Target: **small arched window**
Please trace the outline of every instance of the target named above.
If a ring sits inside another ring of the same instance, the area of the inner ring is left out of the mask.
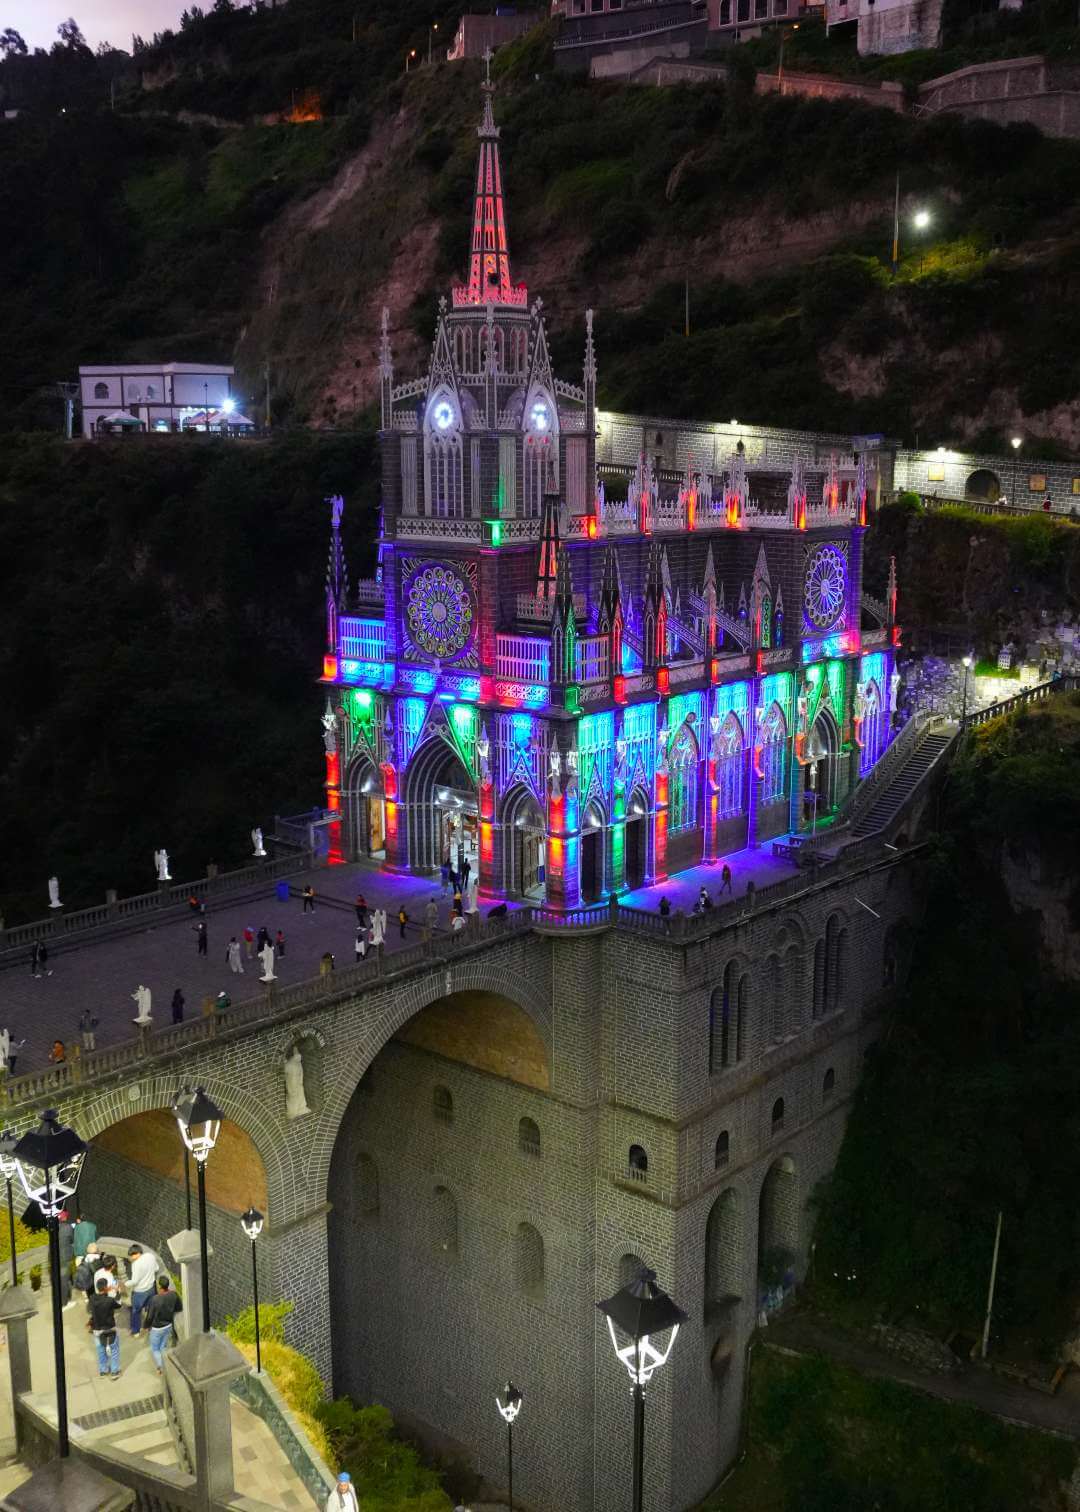
[[[376,1216],[379,1211],[379,1179],[377,1165],[371,1156],[363,1153],[358,1157],[356,1173],[356,1203],[358,1212],[366,1216]]]
[[[618,1288],[621,1289],[630,1285],[637,1280],[643,1270],[648,1268],[645,1261],[641,1257],[629,1251],[621,1257],[618,1266]]]
[[[104,382],[97,382],[94,388],[94,398],[100,400],[107,400],[109,396],[108,385]]]
[[[834,1094],[835,1088],[835,1069],[831,1067],[825,1071],[822,1086],[822,1101],[826,1102],[831,1099]]]
[[[457,1201],[447,1188],[440,1186],[435,1188],[433,1195],[431,1217],[433,1246],[438,1252],[449,1255],[457,1255],[459,1246]]]
[[[771,1125],[772,1133],[775,1134],[783,1130],[785,1117],[785,1103],[782,1096],[774,1101],[771,1117]]]
[[[453,1097],[449,1089],[443,1086],[436,1086],[433,1093],[433,1112],[435,1120],[447,1124],[452,1124],[454,1116]]]
[[[720,1169],[729,1163],[730,1153],[730,1143],[729,1132],[725,1130],[718,1135],[715,1145],[714,1158],[714,1169]]]
[[[532,1119],[524,1117],[519,1121],[518,1132],[518,1145],[521,1152],[534,1157],[539,1158],[541,1154],[541,1139],[539,1127]]]
[[[647,1180],[648,1164],[648,1157],[644,1148],[638,1144],[630,1145],[628,1160],[630,1178],[634,1180],[643,1182]]]
[[[543,1239],[537,1229],[528,1223],[521,1223],[517,1229],[514,1242],[515,1282],[518,1292],[535,1300],[542,1298],[544,1287],[545,1264]]]

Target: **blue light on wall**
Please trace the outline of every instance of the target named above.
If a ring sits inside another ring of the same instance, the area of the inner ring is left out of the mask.
[[[401,667],[398,676],[402,683],[415,689],[417,693],[426,694],[433,692],[436,686],[436,674],[426,669],[406,667]]]

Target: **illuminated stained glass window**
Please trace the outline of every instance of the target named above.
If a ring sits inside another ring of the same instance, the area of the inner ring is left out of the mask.
[[[677,735],[669,760],[669,814],[668,829],[670,835],[696,828],[698,821],[697,813],[698,799],[697,746],[690,729],[684,725]]]
[[[716,777],[720,817],[726,819],[742,814],[745,806],[744,757],[744,739],[742,727],[734,714],[729,712],[720,730],[717,739],[717,758]]]
[[[762,723],[762,760],[763,782],[761,798],[762,803],[776,802],[784,797],[786,785],[787,725],[779,705],[774,702],[767,712]]]
[[[876,681],[871,680],[866,684],[864,708],[861,731],[862,749],[860,755],[860,769],[862,775],[868,772],[880,755],[882,747],[883,724],[881,695]]]

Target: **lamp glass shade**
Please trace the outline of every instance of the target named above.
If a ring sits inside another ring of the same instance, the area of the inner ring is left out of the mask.
[[[668,1359],[680,1327],[688,1317],[668,1295],[657,1286],[654,1271],[642,1270],[637,1278],[610,1298],[596,1304],[606,1317],[613,1348],[617,1357],[626,1367],[633,1383],[643,1387]],[[652,1342],[653,1336],[669,1331],[666,1348]]]
[[[509,1381],[503,1392],[496,1395],[496,1404],[500,1414],[508,1424],[512,1424],[520,1412],[523,1400],[523,1393]]]
[[[241,1215],[240,1220],[243,1229],[248,1238],[253,1241],[257,1239],[262,1231],[264,1223],[264,1215],[255,1208],[251,1207]]]
[[[184,1143],[199,1164],[204,1163],[215,1146],[220,1132],[222,1113],[208,1096],[202,1087],[197,1087],[194,1091],[179,1093],[172,1108]]]
[[[19,1137],[13,1129],[4,1129],[0,1134],[0,1176],[7,1180],[17,1179],[18,1173],[15,1152]]]
[[[24,1134],[16,1143],[13,1152],[18,1177],[29,1201],[37,1203],[46,1218],[57,1218],[76,1192],[88,1147],[71,1128],[61,1125],[56,1110],[46,1110],[37,1128]]]

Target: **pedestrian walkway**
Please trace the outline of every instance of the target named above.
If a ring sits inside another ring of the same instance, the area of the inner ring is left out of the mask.
[[[81,1300],[63,1312],[69,1419],[74,1443],[82,1432],[90,1442],[142,1456],[154,1464],[177,1467],[177,1456],[164,1411],[162,1385],[149,1352],[148,1332],[133,1340],[128,1332],[128,1309],[120,1313],[120,1377],[99,1376],[95,1343],[86,1326],[86,1310]],[[242,1401],[231,1398],[234,1474],[237,1493],[286,1512],[310,1512],[313,1500],[269,1428]],[[37,1295],[38,1312],[28,1326],[34,1407],[51,1422],[56,1422],[55,1385],[50,1291],[46,1285]],[[0,1401],[6,1414],[10,1404],[10,1376],[6,1359],[6,1330],[0,1330]],[[105,1239],[101,1245],[126,1246],[126,1241]]]
[[[762,1338],[766,1344],[777,1345],[798,1353],[819,1353],[868,1375],[893,1380],[945,1400],[966,1403],[1009,1421],[1058,1433],[1080,1440],[1080,1377],[1075,1372],[1066,1376],[1055,1396],[1044,1395],[1021,1383],[1010,1381],[976,1367],[951,1376],[925,1371],[875,1347],[866,1340],[844,1330],[820,1315],[797,1311],[770,1326]]]

